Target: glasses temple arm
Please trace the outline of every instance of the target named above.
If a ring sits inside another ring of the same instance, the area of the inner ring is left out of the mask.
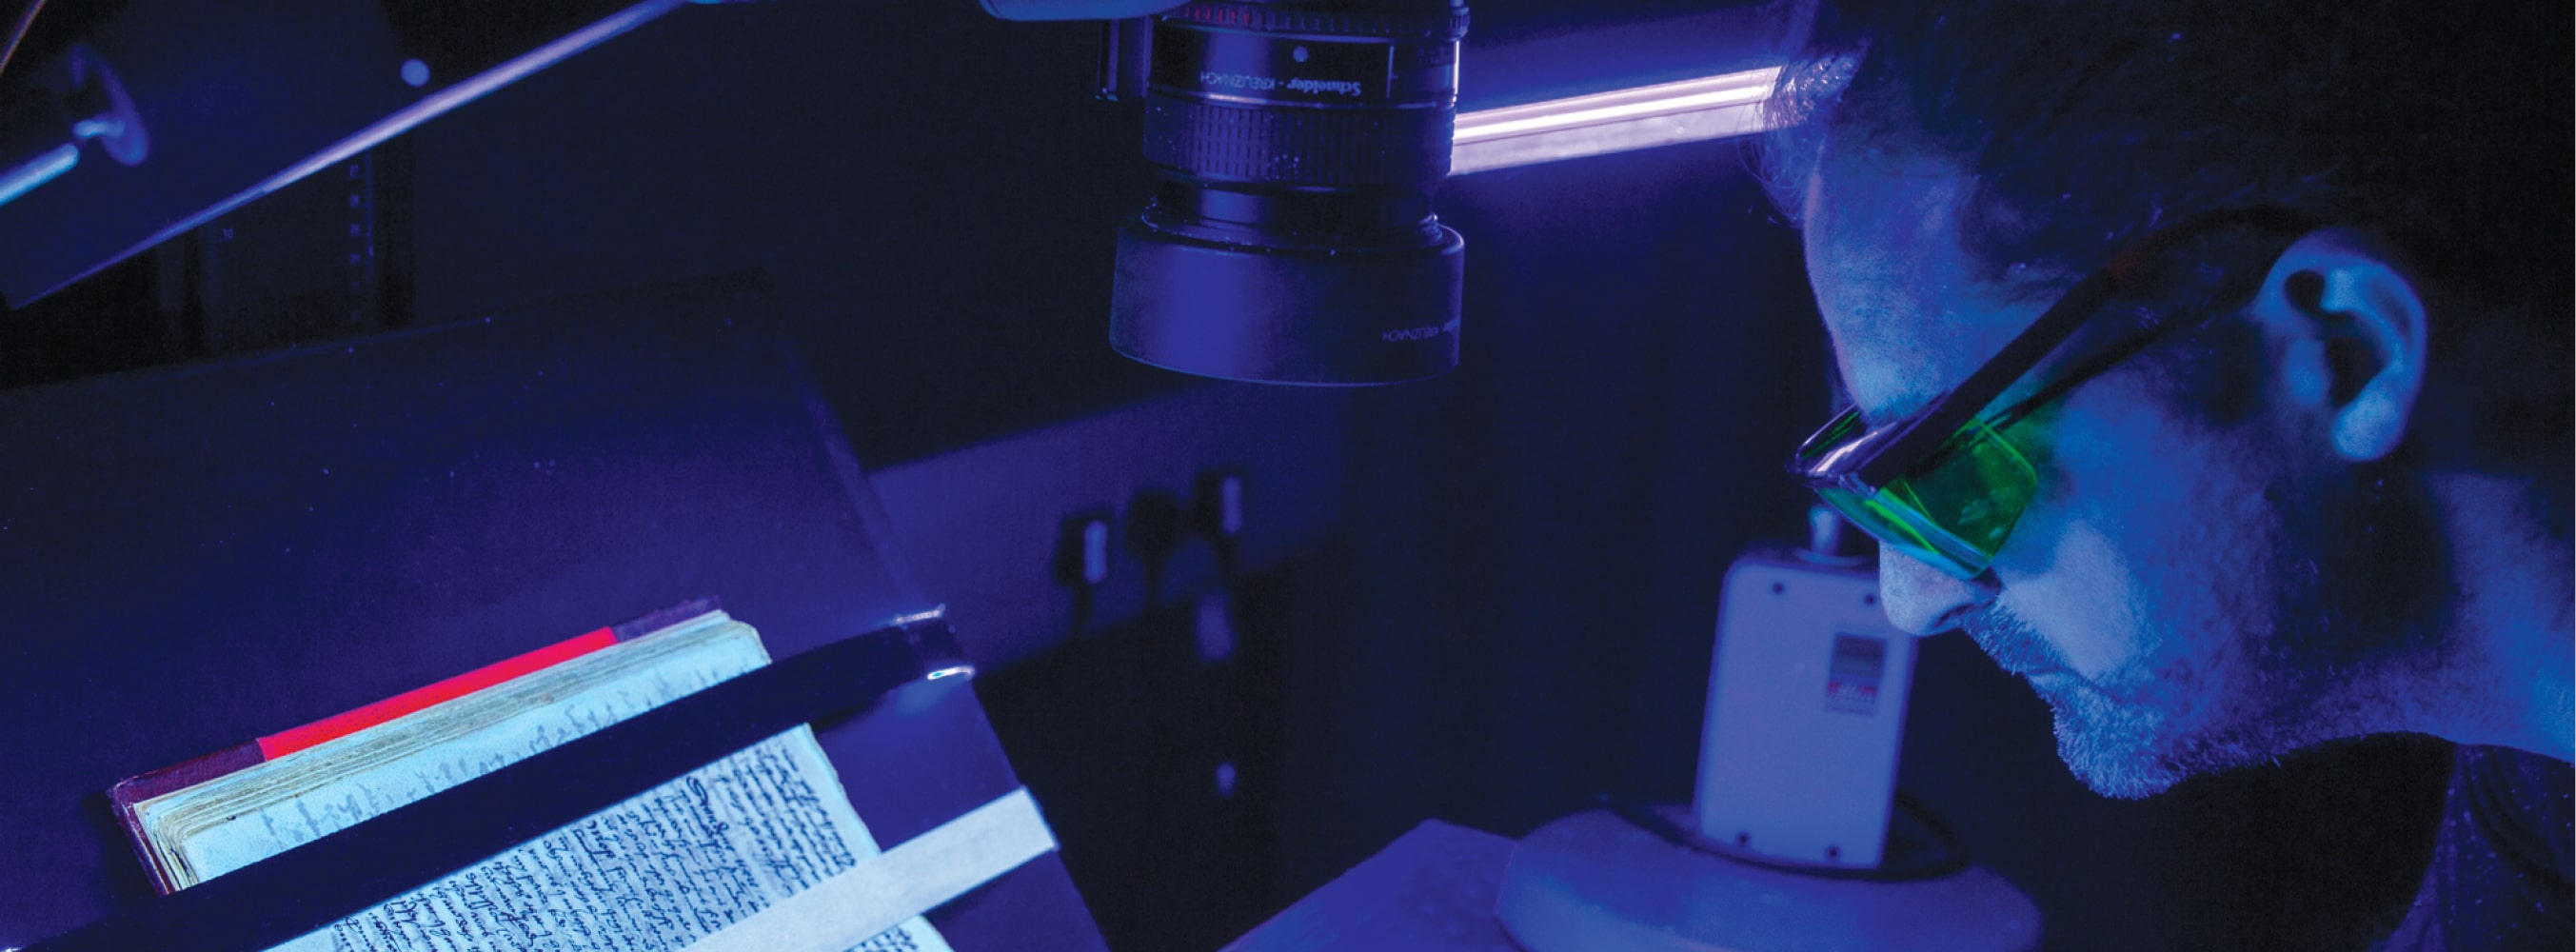
[[[2118,280],[2105,270],[2086,278],[1956,388],[1937,400],[1882,451],[1863,465],[1857,476],[1871,486],[1884,485],[1927,456],[2045,356],[2064,343],[2117,290]]]
[[[2027,397],[1998,412],[1987,419],[1988,426],[1998,431],[2005,429],[2079,385],[2130,358],[2165,336],[2176,326],[2172,323],[2161,322],[2151,328],[2133,335],[2080,365]]]

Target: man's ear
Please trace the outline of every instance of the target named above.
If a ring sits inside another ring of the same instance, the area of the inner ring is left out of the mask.
[[[2251,309],[2289,342],[2282,356],[2288,395],[2330,427],[2329,439],[2340,455],[2354,462],[2373,460],[2394,451],[2404,439],[2424,377],[2428,343],[2427,313],[2420,294],[2384,244],[2366,233],[2340,227],[2315,230],[2297,240],[2276,261]]]

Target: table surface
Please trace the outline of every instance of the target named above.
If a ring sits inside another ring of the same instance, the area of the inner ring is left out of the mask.
[[[1520,952],[1494,916],[1496,897],[1516,844],[1507,837],[1427,820],[1380,851],[1229,945],[1223,952]]]

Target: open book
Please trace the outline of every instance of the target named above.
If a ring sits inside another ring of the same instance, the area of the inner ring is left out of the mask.
[[[109,797],[157,888],[178,891],[375,817],[769,662],[756,631],[702,601],[612,629],[604,629],[295,730],[118,783]],[[639,950],[683,948],[845,871],[880,852],[808,727],[800,725],[625,801],[281,946],[293,951],[475,949]],[[854,947],[869,952],[949,949],[927,921],[917,917]]]

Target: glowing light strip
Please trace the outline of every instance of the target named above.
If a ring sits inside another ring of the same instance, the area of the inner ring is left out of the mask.
[[[84,271],[43,290],[38,296],[46,295],[215,218],[246,203],[346,159],[427,120],[483,96],[525,76],[687,4],[691,0],[646,0],[469,78],[429,94],[296,165],[194,215],[186,217]]]
[[[1460,114],[1453,138],[1452,175],[1757,132],[1767,129],[1761,108],[1774,87],[1779,70],[1775,67]]]
[[[6,204],[38,186],[57,178],[77,166],[80,156],[77,142],[69,142],[56,147],[21,166],[0,173],[0,204]]]
[[[877,628],[901,627],[944,618],[946,605],[942,604],[926,610],[892,617],[879,624]]]

